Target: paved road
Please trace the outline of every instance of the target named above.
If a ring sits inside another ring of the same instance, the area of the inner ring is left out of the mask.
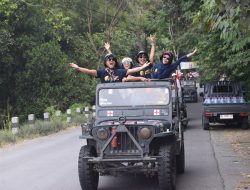
[[[17,190],[21,189],[30,190],[81,190],[78,179],[77,166],[78,153],[80,148],[85,141],[78,139],[80,132],[80,128],[71,128],[58,134],[27,141],[20,144],[0,149],[0,190]],[[240,190],[239,182],[243,179],[242,172],[246,172],[247,167],[242,166],[229,144],[224,141],[223,135],[223,131],[205,131],[201,129],[201,103],[190,103],[188,106],[190,120],[188,129],[185,132],[186,166],[186,173],[177,176],[177,190]],[[109,177],[105,176],[100,178],[99,190],[112,190],[116,189],[123,190],[158,190],[157,179],[149,179],[142,176],[118,177]]]

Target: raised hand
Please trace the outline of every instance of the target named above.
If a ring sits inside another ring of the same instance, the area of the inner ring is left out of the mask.
[[[149,39],[149,40],[151,44],[151,45],[155,45],[156,41],[156,34],[150,34]]]
[[[107,51],[109,51],[111,46],[110,45],[107,41],[104,45],[104,46]]]
[[[80,67],[78,65],[74,63],[70,63],[70,65],[69,63],[70,67],[75,68],[73,69],[78,69]]]
[[[188,56],[186,57],[190,57],[191,56],[197,52],[197,48],[195,48],[194,51],[186,55]]]
[[[197,48],[196,47],[192,53],[193,54],[195,54],[197,52]]]

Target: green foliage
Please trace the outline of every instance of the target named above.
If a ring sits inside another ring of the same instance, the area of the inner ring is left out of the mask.
[[[248,64],[250,59],[249,52],[249,45],[250,43],[249,38],[250,36],[249,29],[244,23],[244,17],[246,12],[246,8],[240,3],[234,3],[231,1],[215,1],[205,0],[202,6],[200,11],[196,14],[196,20],[204,20],[205,22],[196,25],[200,28],[202,28],[203,34],[198,38],[202,39],[199,44],[202,49],[202,51],[206,50],[206,52],[200,54],[200,68],[204,78],[209,79],[217,79],[223,74],[227,74],[231,79],[236,80],[245,81],[249,81],[247,62]]]
[[[74,104],[70,106],[71,112],[72,112],[72,116],[75,116],[76,114],[76,109],[79,108],[80,108],[81,114],[83,112],[85,107],[88,106],[88,107],[90,106],[82,103],[74,103]]]
[[[8,17],[17,9],[17,4],[14,2],[10,0],[0,0],[0,9],[1,17],[4,16],[7,18]]]
[[[52,106],[56,105],[60,106],[60,100],[63,99],[64,93],[66,93],[68,86],[68,81],[70,81],[69,75],[70,75],[67,69],[67,57],[61,52],[60,47],[56,42],[50,42],[32,49],[28,54],[28,60],[25,71],[21,72],[17,75],[17,81],[18,87],[17,91],[20,95],[17,99],[17,106],[21,109],[20,112],[22,112],[26,115],[33,113],[39,116],[45,109],[48,105]],[[25,105],[30,105],[29,107],[25,107]]]
[[[88,107],[90,112],[92,107],[90,104],[84,103],[76,103],[70,106],[71,112],[72,122],[76,124],[77,125],[82,123],[86,123],[88,120],[89,119],[85,117],[85,107]],[[79,115],[76,111],[77,108],[80,108],[80,112],[81,111]],[[92,115],[90,113],[88,114]]]
[[[57,108],[64,113],[74,103],[79,102],[83,105],[93,105],[95,101],[95,87],[99,81],[89,76],[80,74],[69,68],[68,63],[75,62],[81,66],[93,69],[103,66],[103,57],[106,53],[103,46],[105,42],[111,42],[112,50],[117,56],[120,61],[125,55],[134,58],[139,49],[149,50],[150,46],[147,39],[150,34],[156,33],[157,37],[156,58],[160,55],[162,51],[173,50],[177,55],[183,52],[190,52],[194,47],[198,47],[198,54],[192,59],[199,62],[199,69],[204,79],[209,80],[217,79],[222,74],[226,74],[233,79],[244,81],[246,88],[250,89],[248,82],[250,78],[248,64],[250,60],[249,46],[250,42],[249,23],[249,10],[246,0],[241,1],[209,0],[136,0],[132,1],[100,0],[71,0],[67,1],[53,0],[28,0],[22,1],[0,0],[0,113],[4,119],[9,111],[11,116],[18,115],[22,122],[26,120],[28,114],[34,113],[40,119],[46,108],[53,116]],[[11,108],[8,112],[7,105]]]
[[[0,147],[6,144],[15,143],[17,140],[16,136],[12,134],[13,133],[9,130],[0,130]]]
[[[17,137],[22,139],[31,138],[35,136],[43,136],[57,132],[66,128],[66,124],[60,121],[53,120],[49,122],[39,121],[40,120],[36,121],[33,127],[32,127],[27,124],[21,126],[19,132],[17,133]]]
[[[0,147],[7,144],[12,144],[25,139],[29,139],[40,136],[45,136],[65,129],[68,126],[63,122],[58,120],[46,121],[37,120],[33,125],[25,124],[21,125],[19,130],[17,134],[12,134],[11,130],[1,130],[0,133]]]

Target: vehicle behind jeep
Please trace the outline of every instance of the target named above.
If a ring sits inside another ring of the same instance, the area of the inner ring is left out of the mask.
[[[87,139],[87,144],[80,149],[78,164],[79,178],[82,189],[89,190],[97,189],[98,185],[99,175],[110,175],[115,176],[125,174],[143,173],[147,176],[157,176],[160,189],[167,190],[175,190],[176,172],[180,173],[184,172],[185,163],[183,129],[180,114],[180,110],[177,106],[173,113],[173,105],[178,106],[178,98],[172,99],[172,90],[176,88],[176,82],[169,80],[160,80],[162,81],[140,82],[117,83],[99,84],[96,89],[96,114],[95,123],[88,125],[82,125],[82,138]],[[178,97],[178,90],[175,89],[176,97]]]
[[[210,126],[210,122],[211,123],[236,124],[240,126],[244,129],[249,128],[248,120],[249,104],[245,101],[241,87],[239,82],[233,81],[216,81],[212,82],[205,83],[204,89],[203,100],[204,98],[203,107],[202,121],[203,129],[208,130]]]
[[[197,91],[196,82],[195,80],[184,80],[182,81],[183,93],[183,98],[185,102],[197,102],[198,100],[198,95]]]

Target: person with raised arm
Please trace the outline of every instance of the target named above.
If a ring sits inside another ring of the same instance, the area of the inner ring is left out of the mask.
[[[151,43],[150,55],[145,51],[143,50],[138,52],[136,56],[136,61],[138,64],[138,66],[141,66],[148,62],[152,63],[147,67],[146,67],[142,70],[139,72],[132,74],[132,76],[141,77],[143,77],[149,79],[151,78],[152,70],[154,62],[155,49],[156,41],[156,35],[150,35],[149,37],[150,45]]]
[[[127,76],[133,73],[138,72],[142,70],[150,64],[149,62],[140,67],[129,69],[122,69],[118,68],[118,63],[116,57],[111,53],[112,54],[107,54],[104,59],[104,68],[96,69],[90,69],[81,67],[74,63],[70,63],[70,67],[71,67],[80,72],[86,74],[93,76],[100,79],[102,83],[118,82],[122,82],[122,79]]]
[[[183,56],[176,61],[176,62],[172,64],[173,58],[173,53],[169,51],[165,52],[164,51],[160,57],[160,62],[154,65],[152,75],[152,79],[159,79],[170,78],[172,73],[173,72],[175,71],[182,61],[189,57],[190,57],[196,53],[197,52],[197,48],[194,48],[196,49],[192,52],[188,54]]]
[[[120,66],[119,64],[119,68],[130,69],[134,68],[133,60],[129,57],[124,57],[122,60],[122,62]],[[129,82],[136,81],[148,81],[148,79],[144,77],[140,76],[133,76],[134,72],[132,75],[128,75],[121,80],[124,82],[126,82],[131,81]],[[111,47],[110,43],[106,42],[104,45],[105,48],[107,52],[112,54]],[[135,75],[137,75],[136,73]]]

